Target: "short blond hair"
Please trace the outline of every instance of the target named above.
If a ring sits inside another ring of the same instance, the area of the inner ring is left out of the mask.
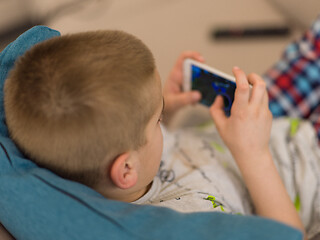
[[[60,176],[81,182],[92,187],[97,184],[101,176],[101,165],[104,159],[113,159],[118,155],[126,151],[138,149],[146,143],[145,129],[161,100],[161,90],[155,79],[155,62],[152,54],[142,41],[131,35],[120,31],[95,31],[75,34],[54,38],[36,45],[18,60],[5,83],[4,94],[6,120],[11,137],[22,151],[36,163],[41,166],[52,170]]]

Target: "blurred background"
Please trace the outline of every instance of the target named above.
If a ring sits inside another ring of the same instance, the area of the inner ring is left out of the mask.
[[[278,60],[287,44],[300,36],[320,13],[320,0],[227,0],[223,1],[213,0],[82,0],[0,0],[0,49],[2,49],[24,31],[35,25],[46,25],[59,31],[63,34],[92,30],[105,29],[119,29],[134,34],[147,44],[155,56],[160,76],[165,80],[180,53],[186,50],[196,50],[204,56],[208,64],[231,75],[232,66],[239,66],[247,73],[254,72],[262,74]],[[189,107],[179,112],[171,124],[172,128],[191,125],[204,122],[210,118],[207,108],[197,104],[195,108]]]
[[[230,74],[232,66],[236,65],[242,68],[247,72],[253,72],[262,73],[279,58],[284,47],[287,43],[296,38],[307,28],[320,12],[320,0],[228,0],[224,1],[212,0],[93,0],[0,0],[0,48],[4,47],[22,32],[34,25],[41,24],[58,30],[63,34],[82,31],[101,29],[120,29],[131,33],[142,39],[150,48],[155,56],[162,79],[166,78],[177,56],[184,50],[195,50],[203,54],[208,64]],[[247,37],[243,34],[245,29],[250,29],[255,37]]]

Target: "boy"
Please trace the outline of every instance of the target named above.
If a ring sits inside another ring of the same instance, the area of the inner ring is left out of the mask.
[[[76,34],[52,39],[37,45],[24,55],[17,63],[5,84],[5,105],[7,125],[12,138],[24,153],[37,164],[51,170],[60,176],[83,183],[93,188],[107,198],[121,201],[134,202],[148,195],[154,178],[159,168],[163,142],[160,124],[162,112],[172,115],[178,108],[189,103],[197,102],[200,98],[199,93],[191,92],[180,95],[182,62],[187,56],[201,61],[201,57],[194,52],[187,53],[179,59],[172,75],[164,89],[165,106],[161,91],[161,81],[156,69],[153,57],[148,49],[141,41],[126,33],[115,31],[104,31]],[[277,172],[268,147],[272,117],[268,107],[268,99],[264,82],[258,75],[252,74],[248,77],[237,67],[233,71],[237,81],[237,88],[231,117],[227,118],[223,115],[221,98],[217,98],[210,110],[222,138],[230,150],[241,172],[252,199],[257,214],[282,222],[304,231],[303,226]],[[222,205],[211,196],[206,199],[223,209]],[[267,205],[265,196],[272,196]],[[253,85],[251,95],[249,91],[249,83]]]

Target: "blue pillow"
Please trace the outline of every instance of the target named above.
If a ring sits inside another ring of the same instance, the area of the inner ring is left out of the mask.
[[[28,240],[47,239],[59,240],[82,239],[173,239],[215,239],[219,240],[234,239],[301,239],[302,235],[300,231],[274,221],[252,216],[242,216],[219,213],[200,213],[184,214],[165,208],[150,206],[140,206],[106,199],[93,190],[81,184],[61,178],[46,169],[40,168],[21,154],[8,135],[3,106],[3,85],[9,71],[14,65],[15,60],[33,45],[50,38],[60,36],[59,32],[43,26],[37,26],[24,33],[15,41],[8,46],[0,55],[0,164],[0,221],[15,238]]]

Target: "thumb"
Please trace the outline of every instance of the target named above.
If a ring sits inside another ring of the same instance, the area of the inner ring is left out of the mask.
[[[215,100],[211,107],[210,108],[210,113],[214,121],[218,128],[219,128],[224,124],[227,119],[227,118],[223,109],[224,106],[223,97],[219,95],[215,98]]]
[[[178,108],[182,107],[186,105],[197,103],[201,98],[201,93],[197,91],[190,91],[188,92],[184,92],[177,95],[176,94],[175,101],[175,107]]]

